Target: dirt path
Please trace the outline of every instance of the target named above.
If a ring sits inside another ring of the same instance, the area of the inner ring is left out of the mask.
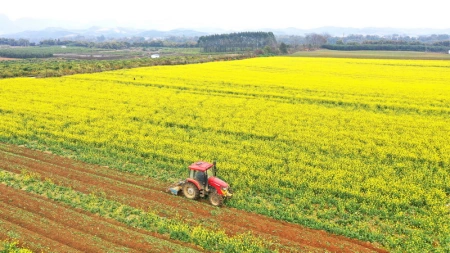
[[[166,184],[153,180],[103,167],[86,164],[58,156],[11,145],[0,144],[0,168],[16,173],[23,169],[38,173],[44,178],[49,178],[54,182],[58,184],[71,187],[75,190],[86,193],[97,192],[105,193],[108,198],[135,207],[155,210],[161,215],[170,217],[180,215],[188,222],[195,224],[201,224],[205,226],[220,227],[230,234],[242,233],[250,231],[254,234],[277,242],[285,246],[287,251],[330,252],[388,252],[369,243],[330,234],[323,231],[310,229],[297,225],[273,219],[268,217],[231,208],[215,208],[202,201],[192,201],[165,193]]]
[[[17,60],[19,59],[9,58],[0,57],[0,61],[4,61],[13,60]]]

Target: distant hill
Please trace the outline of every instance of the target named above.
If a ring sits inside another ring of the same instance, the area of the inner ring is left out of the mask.
[[[265,31],[272,31],[276,35],[304,35],[310,33],[326,33],[332,36],[344,36],[352,34],[371,35],[378,35],[380,36],[396,34],[400,35],[417,36],[423,35],[442,34],[450,34],[450,29],[432,29],[420,28],[416,29],[398,28],[385,28],[371,27],[361,28],[339,27],[335,27],[329,26],[327,27],[323,27],[311,29],[299,29],[295,28],[277,29],[262,29]]]
[[[172,36],[180,36],[193,37],[207,35],[210,33],[201,32],[193,30],[183,29],[176,29],[174,30],[166,31],[150,30],[138,33],[137,36],[147,37],[154,38],[162,38]]]
[[[173,36],[182,36],[191,37],[225,33],[242,32],[238,30],[234,31],[217,28],[176,29],[168,31],[138,29],[121,27],[107,28],[97,26],[81,29],[75,27],[73,23],[61,22],[53,20],[24,18],[13,21],[9,19],[6,15],[0,14],[0,37],[4,37],[17,39],[22,38],[30,40],[32,42],[38,42],[45,39],[94,39],[101,36],[115,39],[129,37],[162,38]],[[379,28],[373,27],[361,28],[337,27],[330,26],[311,29],[301,29],[293,27],[282,29],[275,29],[265,28],[249,30],[252,31],[273,32],[276,36],[289,35],[304,35],[310,33],[327,33],[333,36],[343,36],[351,34],[374,35],[379,35],[379,36],[396,34],[413,36],[437,34],[450,34],[450,29],[423,29]],[[105,26],[114,26],[115,21],[104,21]],[[54,27],[56,23],[59,27]]]
[[[6,34],[0,35],[0,37],[4,37],[18,39],[22,38],[30,40],[32,42],[38,42],[47,39],[93,39],[102,36],[108,39],[117,39],[127,37],[163,38],[174,36],[182,36],[191,37],[207,35],[209,34],[207,33],[184,29],[179,29],[167,31],[149,30],[148,31],[135,29],[116,27],[118,28],[109,28],[93,27],[83,30],[71,30],[60,28],[52,27],[37,31],[24,31],[16,33]]]

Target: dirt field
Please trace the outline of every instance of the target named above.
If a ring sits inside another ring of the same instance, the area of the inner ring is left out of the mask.
[[[133,207],[156,210],[162,216],[170,217],[181,216],[193,225],[218,226],[231,235],[250,231],[255,235],[275,241],[285,246],[287,251],[326,252],[388,252],[369,243],[330,234],[323,231],[314,230],[263,216],[231,208],[225,207],[219,209],[211,206],[204,201],[191,201],[178,196],[172,196],[164,191],[168,184],[103,167],[86,164],[51,154],[10,145],[0,144],[0,169],[17,173],[24,169],[37,173],[44,179],[50,179],[59,185],[68,186],[77,191],[88,193],[99,191],[105,193],[108,198]],[[129,227],[121,223],[68,207],[63,204],[52,201],[45,198],[10,188],[0,184],[0,239],[6,236],[6,230],[22,235],[23,240],[36,243],[40,246],[34,250],[49,249],[60,252],[74,252],[78,251],[99,252],[109,250],[118,251],[122,248],[132,251],[152,251],[171,252],[171,248],[152,248],[149,238],[168,241],[168,245],[179,244],[163,235]],[[196,246],[182,243],[183,247],[199,250]]]
[[[0,57],[0,61],[4,61],[13,60],[17,60],[19,59],[7,58]]]

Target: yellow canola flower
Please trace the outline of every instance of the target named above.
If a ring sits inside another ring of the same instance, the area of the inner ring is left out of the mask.
[[[18,78],[0,80],[0,141],[37,143],[97,158],[108,157],[118,164],[134,163],[138,167],[137,172],[169,180],[185,176],[185,165],[197,160],[218,160],[221,175],[236,187],[235,198],[228,204],[295,222],[339,231],[350,230],[351,234],[364,233],[363,238],[372,240],[377,232],[388,238],[383,242],[394,249],[404,241],[394,237],[406,231],[418,231],[424,241],[416,245],[425,246],[427,241],[438,240],[444,245],[444,236],[450,233],[448,223],[441,217],[448,217],[450,150],[450,61],[341,59],[274,57],[238,61],[178,66],[163,66],[43,79]]]

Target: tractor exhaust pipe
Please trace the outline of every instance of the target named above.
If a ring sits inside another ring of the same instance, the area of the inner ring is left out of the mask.
[[[218,170],[216,164],[216,160],[214,160],[213,163],[214,169],[214,173],[215,175],[213,176],[217,176],[217,172]]]

